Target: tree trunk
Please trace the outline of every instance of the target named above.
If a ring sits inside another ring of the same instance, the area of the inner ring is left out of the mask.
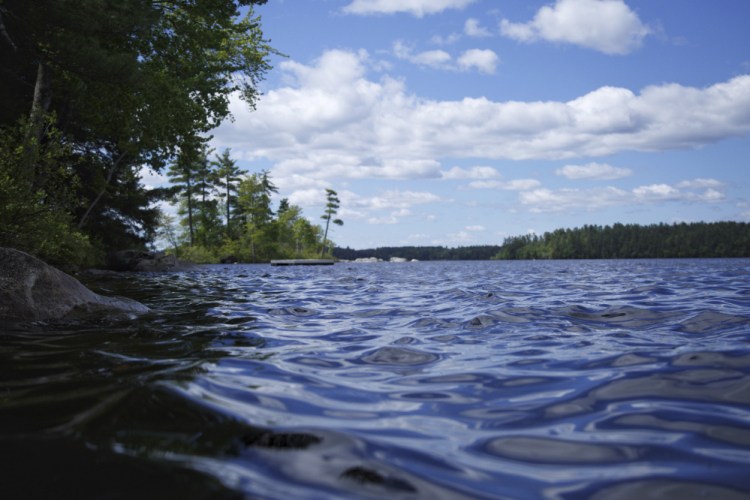
[[[110,184],[116,171],[119,167],[120,163],[125,157],[126,153],[122,152],[118,158],[113,163],[108,172],[104,185],[95,198],[91,203],[77,225],[79,230],[83,227],[94,208],[98,203],[106,192],[107,188]]]
[[[25,167],[30,174],[30,178],[33,179],[34,167],[37,161],[41,142],[44,130],[44,118],[49,108],[51,101],[51,77],[50,70],[46,64],[40,61],[37,66],[37,72],[34,90],[33,100],[29,118],[29,125],[26,136],[24,158]],[[36,183],[34,178],[32,184]]]
[[[232,235],[230,225],[230,188],[229,184],[230,180],[228,175],[226,181],[226,228],[227,238],[231,238]]]
[[[325,257],[324,256],[326,246],[327,234],[329,229],[329,225],[331,220],[331,214],[329,214],[326,220],[326,224],[321,250],[321,258]]]
[[[194,245],[194,233],[193,218],[192,195],[192,188],[190,180],[188,178],[187,185],[187,194],[188,215],[188,219],[190,242],[190,246],[193,247]]]
[[[13,52],[17,52],[18,48],[11,37],[7,31],[2,15],[4,9],[0,9],[0,33],[13,50]]]

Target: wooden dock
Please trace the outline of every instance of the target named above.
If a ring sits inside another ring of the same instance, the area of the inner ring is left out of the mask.
[[[284,260],[271,260],[271,266],[310,266],[333,265],[335,260],[330,259],[288,259]]]

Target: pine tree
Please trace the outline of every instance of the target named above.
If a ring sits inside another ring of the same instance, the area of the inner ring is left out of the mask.
[[[343,226],[343,221],[340,219],[335,219],[333,218],[337,213],[341,201],[338,199],[336,191],[326,188],[326,200],[327,202],[325,211],[321,218],[325,220],[326,224],[321,249],[321,257],[325,256],[325,252],[327,243],[327,237],[329,230],[330,223],[332,222],[337,225]]]
[[[242,170],[236,165],[236,161],[230,157],[230,149],[226,148],[221,155],[216,155],[213,163],[216,168],[216,184],[223,197],[225,213],[225,232],[227,237],[231,238],[235,236],[235,232],[233,226],[233,211],[237,204],[237,197]]]

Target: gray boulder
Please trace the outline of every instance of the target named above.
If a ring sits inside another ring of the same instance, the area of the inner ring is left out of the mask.
[[[135,250],[124,250],[111,253],[107,255],[107,268],[116,271],[132,271],[153,272],[180,271],[188,269],[190,266],[184,262],[178,261],[174,255],[168,255],[163,252],[150,252]]]
[[[97,294],[87,288],[74,278],[30,255],[17,250],[0,247],[0,321],[29,321],[52,320],[84,316],[97,313],[144,313],[149,311],[148,307],[136,301],[120,297],[108,297]]]

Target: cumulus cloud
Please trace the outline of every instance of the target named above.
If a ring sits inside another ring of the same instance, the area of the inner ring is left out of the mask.
[[[493,167],[485,166],[477,166],[466,169],[458,167],[453,167],[449,170],[442,173],[442,178],[447,180],[462,179],[490,179],[499,177],[499,173]]]
[[[576,180],[581,179],[610,180],[618,179],[632,175],[632,170],[624,168],[614,167],[610,165],[601,163],[592,162],[584,165],[568,165],[556,170],[556,174],[567,178]]]
[[[402,190],[388,190],[376,196],[368,197],[361,197],[348,192],[344,193],[340,197],[343,205],[345,201],[348,206],[356,208],[399,210],[409,209],[416,205],[435,203],[442,200],[439,196],[429,192],[420,191]]]
[[[339,214],[343,219],[356,220],[362,220],[370,224],[384,225],[398,223],[402,218],[412,215],[412,208],[416,206],[443,202],[440,196],[426,191],[398,190],[388,190],[372,196],[364,196],[345,189],[337,191],[341,204]],[[326,196],[325,188],[326,187],[301,189],[294,190],[286,196],[290,203],[305,208],[321,208]]]
[[[394,43],[393,51],[394,55],[400,59],[405,60],[417,65],[435,68],[442,68],[447,69],[451,67],[452,63],[452,56],[446,51],[438,49],[415,53],[407,45],[400,41]]]
[[[476,0],[354,0],[342,8],[343,12],[351,14],[364,15],[385,14],[408,13],[420,18],[426,15],[435,14],[442,12],[448,9],[462,9]]]
[[[674,187],[664,184],[653,184],[655,185],[641,186],[636,188],[632,191],[636,198],[650,200],[660,200],[675,199],[679,198],[680,192]]]
[[[637,14],[629,8],[623,0],[557,0],[554,5],[541,7],[531,21],[523,23],[515,23],[503,18],[500,26],[502,35],[523,42],[534,42],[540,40],[552,42],[572,44],[610,54],[627,54],[641,46],[643,39],[650,33],[650,29],[642,23]]]
[[[519,193],[519,202],[530,211],[539,213],[548,212],[592,211],[614,206],[641,205],[645,203],[672,202],[681,202],[692,203],[699,202],[708,203],[720,201],[725,198],[724,193],[717,189],[712,188],[706,189],[702,186],[695,185],[689,181],[679,183],[675,186],[664,184],[656,184],[639,186],[630,190],[625,190],[610,186],[601,188],[585,189],[566,189],[552,190],[544,188],[535,189]]]
[[[622,203],[628,196],[628,192],[612,187],[586,190],[572,189],[551,190],[544,188],[519,193],[519,202],[533,212],[565,212],[582,209],[593,210]]]
[[[466,51],[458,58],[457,62],[459,68],[465,71],[472,69],[477,69],[479,72],[487,74],[494,74],[498,63],[499,59],[495,52],[489,49],[471,49]]]
[[[560,159],[604,156],[624,151],[659,151],[698,147],[732,137],[744,136],[750,132],[750,75],[744,75],[703,88],[669,84],[650,86],[638,92],[626,88],[602,87],[570,101],[494,101],[484,97],[455,100],[426,99],[409,92],[404,82],[385,75],[376,80],[368,78],[368,53],[332,50],[310,64],[288,61],[279,65],[289,84],[265,92],[253,113],[236,97],[230,102],[235,121],[225,123],[215,130],[212,145],[219,150],[227,147],[246,160],[262,159],[273,163],[274,180],[280,185],[294,175],[315,182],[327,179],[398,178],[440,178],[445,175],[439,163],[445,159]]]
[[[466,20],[464,27],[464,32],[467,36],[472,37],[487,37],[491,36],[490,31],[486,28],[480,25],[479,21],[474,18],[470,18]]]
[[[489,74],[493,74],[499,61],[498,57],[492,50],[486,49],[470,49],[462,53],[455,62],[449,53],[440,49],[431,50],[415,53],[412,48],[400,41],[396,41],[393,46],[393,53],[397,58],[408,61],[419,66],[448,70],[469,71],[474,69],[482,73]]]

